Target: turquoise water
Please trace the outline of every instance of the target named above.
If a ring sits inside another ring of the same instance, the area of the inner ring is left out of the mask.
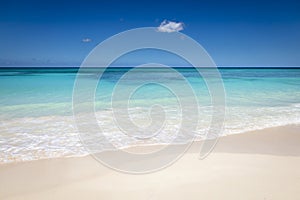
[[[74,156],[87,154],[81,144],[73,117],[72,102],[73,88],[78,69],[69,68],[59,69],[16,69],[9,68],[0,70],[0,162],[6,162],[65,156]],[[231,68],[227,69],[220,69],[224,84],[226,96],[226,113],[224,125],[224,134],[234,134],[269,127],[300,123],[300,69],[238,69]],[[149,144],[166,143],[170,142],[173,133],[180,122],[180,117],[177,100],[173,93],[158,84],[148,84],[134,93],[130,101],[119,99],[115,105],[128,105],[134,120],[142,124],[148,121],[147,111],[151,105],[156,104],[162,105],[170,114],[170,123],[167,130],[161,135],[148,142]],[[123,137],[114,125],[111,113],[111,100],[114,88],[120,78],[131,68],[109,68],[103,75],[98,85],[95,95],[95,112],[101,126],[105,126],[104,130],[116,146],[121,147],[140,144],[137,140]],[[211,103],[210,96],[204,81],[193,68],[177,68],[177,72],[183,75],[190,84],[197,97],[200,114],[199,119],[200,123],[198,129],[199,137],[206,131],[211,119]],[[177,88],[181,88],[181,82],[173,74],[157,68],[148,68],[141,72],[134,74],[128,82],[120,84],[120,88],[125,90],[131,85],[147,77],[152,76],[161,82],[165,82]],[[87,70],[84,74],[86,85],[98,78],[95,70]],[[192,98],[191,94],[183,92],[184,98]],[[84,91],[82,91],[83,101],[84,105]],[[84,106],[81,113],[84,115]]]

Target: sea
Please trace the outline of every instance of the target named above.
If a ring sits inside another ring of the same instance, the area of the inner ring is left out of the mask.
[[[191,114],[191,121],[197,121],[197,126],[193,133],[196,140],[205,139],[206,134],[211,126],[213,115],[213,107],[221,105],[213,105],[211,93],[206,80],[214,77],[204,77],[199,74],[197,69],[189,67],[182,67],[176,68],[172,71],[161,68],[146,68],[134,71],[129,67],[94,68],[81,71],[77,68],[44,68],[40,67],[24,68],[0,68],[0,163],[9,163],[51,158],[84,156],[89,154],[82,139],[82,134],[88,133],[88,129],[78,128],[78,115],[82,119],[87,116],[85,106],[92,105],[97,124],[107,139],[103,143],[108,141],[117,148],[123,148],[138,145],[149,145],[179,143],[185,143],[185,137],[174,139],[182,124],[182,111],[188,111],[198,110],[198,118]],[[222,129],[219,136],[224,136],[232,134],[242,134],[250,131],[293,124],[300,124],[300,68],[281,67],[273,68],[256,67],[248,68],[227,67],[218,69],[223,83],[221,88],[224,92],[224,105],[225,114],[220,112],[222,123]],[[141,129],[130,129],[132,133],[125,133],[122,120],[129,118],[132,122],[131,126],[136,126],[146,130],[156,116],[152,106],[158,106],[164,110],[165,115],[156,117],[164,120],[163,127],[154,133],[146,133],[139,138],[140,132],[133,132]],[[96,83],[92,101],[85,101],[85,91],[89,91],[89,83]],[[74,113],[74,91],[78,92],[75,84],[80,74],[81,86],[75,103],[78,109]],[[117,108],[125,108],[127,116],[120,116],[114,109]],[[108,150],[109,145],[99,143],[99,150]],[[187,109],[182,108],[191,98],[195,99]],[[124,94],[128,88],[135,88],[127,98]],[[183,81],[192,89],[187,91],[183,86]],[[144,80],[153,80],[142,85],[138,86]],[[121,77],[130,74],[126,80]],[[204,70],[209,73],[209,68]],[[78,101],[78,96],[83,98]],[[179,95],[176,91],[182,91]],[[180,103],[184,100],[185,104]]]

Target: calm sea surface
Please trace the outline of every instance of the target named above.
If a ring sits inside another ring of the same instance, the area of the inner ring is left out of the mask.
[[[87,154],[80,141],[73,115],[72,104],[72,98],[74,82],[76,78],[78,69],[56,69],[28,68],[24,69],[10,68],[2,68],[0,72],[0,162],[8,162],[30,160],[45,158],[69,156],[79,156]],[[263,128],[300,123],[300,69],[251,69],[247,68],[237,69],[219,69],[223,79],[226,97],[226,114],[224,124],[224,134],[235,134]],[[111,101],[113,92],[116,85],[124,91],[141,80],[152,77],[162,83],[164,82],[180,90],[182,83],[174,74],[159,68],[148,68],[138,72],[133,72],[129,81],[120,83],[117,82],[131,68],[111,68],[105,71],[98,84],[95,94],[95,112],[99,125],[113,144],[119,148],[142,143],[123,134],[115,123],[112,113],[112,105]],[[168,124],[162,132],[144,143],[149,145],[154,144],[170,143],[174,137],[175,132],[180,128],[180,105],[175,94],[161,85],[153,83],[139,88],[132,94],[131,99],[120,99],[113,105],[120,106],[128,106],[129,114],[135,123],[146,124],[150,121],[148,109],[154,104],[162,106],[165,110]],[[211,98],[204,81],[194,68],[179,68],[175,70],[186,79],[197,97],[199,113],[199,124],[196,131],[200,139],[208,128],[211,120]],[[99,78],[95,70],[87,70],[83,76],[86,83],[92,82]],[[82,116],[84,116],[84,93],[82,90]],[[183,93],[182,98],[195,98],[189,93]],[[106,144],[101,144],[104,150]],[[183,137],[181,142],[185,142]]]

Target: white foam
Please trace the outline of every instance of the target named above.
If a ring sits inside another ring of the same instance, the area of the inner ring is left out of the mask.
[[[3,120],[0,125],[0,162],[5,163],[9,162],[24,161],[58,157],[81,156],[89,154],[83,146],[79,136],[73,116],[45,116],[43,117],[27,117]],[[227,107],[227,112],[224,129],[224,135],[237,134],[255,130],[292,124],[300,124],[300,104],[292,104],[291,106],[273,107]],[[96,113],[100,125],[103,129],[105,135],[112,144],[118,148],[125,148],[131,146],[145,145],[168,144],[172,143],[176,137],[175,133],[180,129],[180,120],[174,111],[174,107],[169,109],[176,115],[171,115],[166,127],[161,133],[149,140],[145,140],[141,141],[135,138],[131,138],[123,134],[114,123],[112,116],[112,111],[108,110],[100,111]],[[197,141],[207,134],[211,116],[208,116],[210,107],[201,107],[202,111],[200,121],[196,136]],[[98,150],[108,150],[109,144],[101,144]],[[176,139],[176,143],[185,143],[187,138],[183,137]],[[141,108],[137,108],[134,116],[138,117],[141,112]],[[133,108],[130,112],[134,112]]]

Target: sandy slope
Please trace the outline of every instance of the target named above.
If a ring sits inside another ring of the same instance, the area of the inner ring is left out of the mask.
[[[4,165],[0,165],[0,199],[198,199],[273,199],[300,199],[300,126],[286,126],[237,135],[221,138],[213,153],[203,160],[197,160],[198,150],[194,145],[179,161],[167,168],[154,173],[142,175],[133,175],[116,172],[103,166],[90,157],[53,159]]]

